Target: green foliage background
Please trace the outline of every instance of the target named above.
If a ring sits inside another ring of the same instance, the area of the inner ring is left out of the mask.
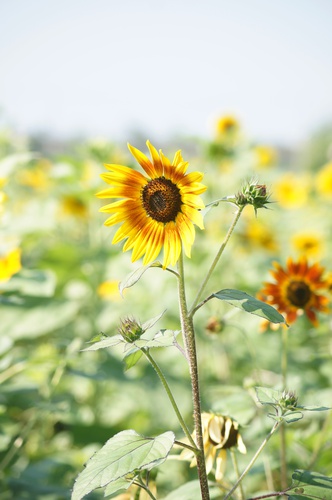
[[[103,227],[104,215],[99,213],[100,202],[94,194],[103,187],[98,175],[103,172],[102,163],[118,163],[137,167],[123,146],[102,141],[73,142],[64,145],[59,153],[41,151],[44,144],[25,140],[4,129],[0,137],[0,177],[7,179],[2,189],[6,196],[1,213],[1,247],[13,242],[22,249],[22,270],[6,282],[0,282],[0,499],[57,500],[69,498],[74,481],[87,459],[117,432],[128,428],[149,436],[172,430],[181,438],[181,430],[153,369],[142,359],[132,370],[125,372],[121,357],[121,348],[107,351],[82,352],[89,340],[100,333],[115,335],[121,318],[131,315],[143,322],[167,309],[157,328],[179,329],[175,277],[159,268],[150,268],[135,286],[126,291],[124,300],[116,289],[108,296],[101,296],[97,289],[104,281],[119,282],[141,264],[130,262],[130,254],[111,244],[114,230]],[[203,197],[206,203],[238,192],[246,179],[254,177],[272,190],[270,210],[259,210],[257,220],[263,229],[257,237],[247,230],[256,219],[252,207],[247,207],[209,286],[209,294],[224,288],[236,288],[255,295],[269,277],[268,271],[274,259],[284,264],[288,256],[296,258],[300,255],[292,244],[292,235],[304,229],[321,232],[322,248],[317,258],[331,272],[332,190],[329,197],[322,198],[315,187],[315,176],[321,167],[318,163],[327,153],[326,130],[297,156],[281,154],[275,165],[265,167],[259,164],[254,143],[244,137],[234,144],[207,143],[199,138],[183,138],[161,147],[169,158],[181,147],[191,169],[203,171],[208,189]],[[260,385],[281,389],[281,331],[260,332],[260,318],[244,314],[217,300],[212,300],[196,314],[197,338],[203,409],[221,412],[238,420],[249,456],[238,456],[241,470],[272,426],[264,408],[257,404],[254,387]],[[289,329],[288,378],[289,388],[295,390],[302,404],[332,405],[332,352],[331,315],[321,315],[319,328],[314,328],[303,316]],[[287,428],[289,479],[296,468],[315,470],[326,475],[331,474],[332,452],[332,426],[329,412],[306,414],[304,419]],[[190,304],[232,220],[235,206],[221,204],[206,214],[206,230],[197,232],[192,258],[184,263]],[[155,353],[188,422],[192,419],[190,383],[186,363],[177,350],[171,347]],[[256,464],[245,482],[246,491],[256,492],[279,487],[279,436],[270,441],[268,450]],[[289,169],[298,177],[310,176],[306,203],[298,207],[286,207],[275,200],[274,186]],[[183,462],[168,460],[158,473],[158,491],[161,498],[186,481],[196,478],[196,471]],[[205,329],[211,317],[217,317],[223,325],[220,332],[211,334]],[[226,485],[235,478],[230,460],[226,472]],[[103,493],[97,491],[86,498],[103,498]],[[134,144],[145,151],[144,144]]]

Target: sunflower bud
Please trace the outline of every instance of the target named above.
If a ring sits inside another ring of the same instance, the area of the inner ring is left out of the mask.
[[[224,328],[225,324],[223,320],[214,316],[213,316],[209,318],[205,327],[207,333],[213,335],[221,333]]]
[[[279,401],[280,408],[281,408],[283,412],[295,409],[297,405],[298,399],[294,391],[288,391],[284,390],[281,397]]]
[[[144,332],[144,331],[139,323],[134,319],[129,318],[125,318],[125,319],[121,321],[121,324],[118,330],[119,332],[126,342],[132,343],[139,339]]]
[[[267,191],[266,185],[257,184],[253,182],[248,182],[243,188],[241,192],[240,192],[235,196],[236,204],[241,207],[248,205],[252,205],[256,213],[258,208],[266,208],[266,206],[269,202],[268,200],[270,195]]]

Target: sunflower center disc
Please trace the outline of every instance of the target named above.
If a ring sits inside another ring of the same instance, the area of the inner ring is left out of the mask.
[[[289,285],[287,289],[287,298],[294,306],[302,308],[306,305],[309,300],[311,296],[311,290],[307,284],[301,281],[292,281]]]
[[[144,187],[141,194],[142,198],[143,206],[148,216],[159,222],[167,223],[168,222],[175,221],[176,217],[181,210],[182,201],[179,188],[171,181],[163,176],[152,180],[146,185]]]

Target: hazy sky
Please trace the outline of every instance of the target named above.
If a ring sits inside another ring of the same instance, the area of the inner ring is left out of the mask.
[[[212,133],[214,118],[225,113],[234,113],[252,137],[261,140],[290,144],[301,140],[322,123],[332,120],[332,0],[47,0],[0,0],[0,106],[3,117],[21,131],[47,131],[63,136],[81,133],[124,140],[132,130],[141,130],[146,136],[159,141],[175,133],[207,136]]]

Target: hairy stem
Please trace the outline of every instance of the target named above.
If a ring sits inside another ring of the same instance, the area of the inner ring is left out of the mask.
[[[184,276],[183,259],[183,253],[182,251],[178,264],[178,270],[179,276],[178,285],[180,314],[182,333],[184,340],[189,367],[192,387],[193,411],[195,433],[198,451],[196,457],[198,473],[200,484],[202,500],[209,500],[210,498],[205,463],[203,440],[202,431],[201,410],[198,371],[195,336],[192,318],[188,313],[188,309],[186,300]]]

